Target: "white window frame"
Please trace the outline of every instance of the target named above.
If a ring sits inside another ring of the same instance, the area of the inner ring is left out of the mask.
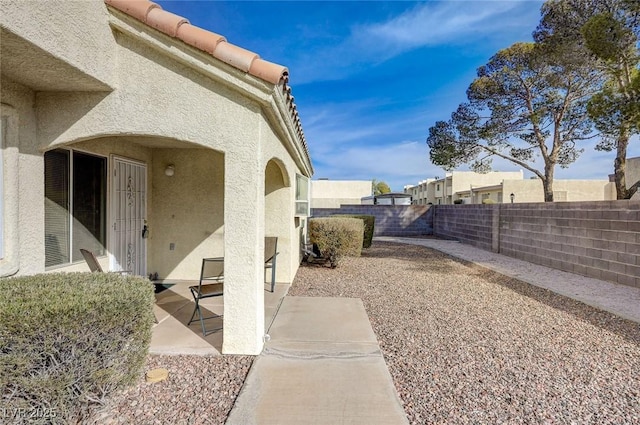
[[[296,196],[295,203],[295,217],[309,217],[310,215],[311,182],[309,178],[300,174],[296,174],[296,187],[295,191]],[[306,185],[306,197],[305,199],[298,187],[302,185]]]

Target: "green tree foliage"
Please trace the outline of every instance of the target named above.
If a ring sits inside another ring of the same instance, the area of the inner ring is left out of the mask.
[[[579,141],[589,138],[592,133],[592,126],[587,114],[587,102],[600,83],[599,74],[575,58],[550,55],[536,43],[517,43],[494,54],[487,64],[478,69],[477,78],[472,82],[467,91],[468,102],[460,105],[448,122],[440,121],[430,128],[427,143],[430,149],[430,157],[433,164],[452,169],[462,164],[470,163],[473,170],[480,172],[490,171],[493,157],[499,157],[514,163],[532,172],[542,180],[545,202],[553,201],[553,179],[556,165],[566,167],[575,161],[582,151],[577,145]],[[537,167],[536,160],[541,160],[541,167]]]
[[[392,192],[391,191],[391,190],[387,183],[383,181],[378,181],[374,178],[372,181],[372,194],[376,196],[379,195]]]
[[[588,106],[588,112],[602,138],[596,149],[608,151],[617,150],[614,164],[615,180],[618,199],[630,198],[638,189],[640,182],[626,184],[626,163],[627,147],[632,135],[640,133],[640,55],[638,49],[638,43],[640,36],[640,3],[636,0],[549,0],[543,5],[541,22],[533,35],[537,42],[544,46],[548,54],[562,55],[566,57],[570,55],[606,75],[608,80],[590,100]]]

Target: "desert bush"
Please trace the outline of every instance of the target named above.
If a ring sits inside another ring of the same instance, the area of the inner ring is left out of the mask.
[[[3,415],[13,423],[74,423],[83,421],[114,392],[135,382],[142,372],[150,342],[153,323],[154,287],[146,278],[106,273],[51,273],[0,280],[0,405],[4,408]]]
[[[374,234],[375,220],[375,216],[371,215],[346,215],[332,215],[332,217],[347,217],[361,219],[363,220],[364,227],[363,242],[362,248],[371,248],[373,236]]]
[[[342,217],[326,217],[324,218],[313,218],[309,220],[309,237],[311,242],[317,245],[322,255],[328,258],[332,268],[337,267],[343,256],[360,256],[363,243],[364,227],[363,220],[354,218]]]

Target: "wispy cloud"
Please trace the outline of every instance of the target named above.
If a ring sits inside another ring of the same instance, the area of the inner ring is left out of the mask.
[[[502,32],[512,28],[518,23],[511,20],[505,20],[503,16],[519,6],[517,1],[480,1],[450,2],[432,2],[420,5],[386,22],[371,25],[355,26],[351,42],[365,47],[369,50],[386,50],[389,56],[412,48],[442,44],[469,43],[469,35],[482,33],[489,34]]]
[[[348,75],[358,72],[368,66],[386,61],[408,51],[424,47],[473,45],[480,40],[500,42],[504,38],[513,39],[514,32],[521,38],[529,38],[533,29],[530,25],[532,15],[537,16],[541,2],[537,1],[434,1],[420,4],[386,20],[373,23],[356,23],[351,26],[349,35],[340,42],[335,44],[319,46],[311,52],[307,52],[291,67],[295,69],[296,81],[300,84],[312,81],[343,78]]]

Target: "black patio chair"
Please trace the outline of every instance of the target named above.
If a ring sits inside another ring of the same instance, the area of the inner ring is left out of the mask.
[[[206,298],[218,297],[223,295],[224,265],[224,257],[217,257],[215,258],[203,258],[199,284],[189,287],[195,302],[195,307],[188,325],[195,321],[195,315],[198,314],[204,336],[222,329],[222,327],[210,330],[206,330],[204,320],[222,317],[222,315],[215,314],[212,316],[204,317],[201,310],[200,301]]]
[[[265,263],[265,269],[271,269],[271,292],[274,292],[276,269],[276,261],[278,253],[277,250],[277,237],[265,237],[264,253]]]

